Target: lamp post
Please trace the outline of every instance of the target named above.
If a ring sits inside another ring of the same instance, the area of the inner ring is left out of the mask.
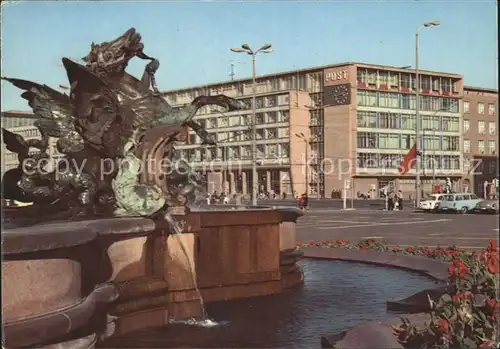
[[[308,140],[305,135],[302,132],[298,134],[296,133],[295,132],[295,136],[299,138],[304,141],[305,147],[305,184],[306,188],[305,192],[307,196],[308,195],[309,183],[309,172],[308,163],[309,159],[308,154]]]
[[[415,185],[416,195],[415,197],[417,205],[420,201],[421,194],[420,171],[419,146],[418,146],[420,135],[420,119],[419,115],[420,105],[420,92],[419,69],[419,31],[423,28],[440,25],[440,21],[434,21],[430,22],[427,22],[418,27],[416,31],[415,38],[415,53],[416,87],[416,148],[417,152],[416,163],[416,174]]]
[[[238,53],[246,53],[252,56],[252,124],[252,183],[252,205],[257,206],[258,184],[257,171],[256,154],[257,150],[256,137],[256,55],[261,52],[264,53],[269,53],[273,52],[271,44],[266,44],[257,50],[252,50],[248,44],[244,44],[239,48],[231,48],[230,51]]]

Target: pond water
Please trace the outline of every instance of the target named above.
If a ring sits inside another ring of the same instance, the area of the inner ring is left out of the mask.
[[[398,313],[386,311],[386,301],[406,298],[424,289],[436,287],[436,282],[421,275],[397,269],[337,261],[305,259],[299,262],[304,272],[304,285],[280,294],[250,298],[241,300],[221,302],[207,304],[207,311],[210,318],[220,324],[213,327],[203,327],[180,323],[175,323],[163,328],[150,329],[138,331],[105,343],[100,347],[145,348],[257,348],[319,348],[321,336],[340,332],[363,322],[393,316]]]

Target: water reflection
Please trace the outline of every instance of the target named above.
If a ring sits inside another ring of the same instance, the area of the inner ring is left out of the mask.
[[[336,333],[365,321],[373,320],[394,315],[386,312],[386,301],[390,299],[399,299],[407,297],[423,289],[434,287],[434,282],[422,276],[397,269],[376,267],[368,265],[324,260],[304,260],[300,262],[304,272],[305,282],[303,286],[278,295],[258,297],[241,300],[206,304],[209,317],[220,325],[213,327],[194,326],[184,323],[175,323],[163,328],[139,331],[109,342],[101,347],[146,348],[171,348],[175,347],[196,348],[238,347],[243,348],[259,347],[276,348],[308,348],[319,347],[321,335]]]

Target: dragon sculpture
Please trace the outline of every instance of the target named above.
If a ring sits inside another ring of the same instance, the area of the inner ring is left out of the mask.
[[[198,110],[207,105],[216,105],[232,110],[247,109],[247,104],[224,95],[200,96],[181,108],[173,108],[159,92],[156,84],[155,73],[159,67],[159,61],[145,54],[140,34],[133,27],[123,35],[112,41],[92,45],[90,53],[83,59],[85,66],[66,58],[62,59],[71,86],[69,96],[44,85],[25,80],[3,77],[7,81],[24,91],[21,96],[27,100],[37,119],[35,125],[41,133],[41,139],[28,140],[3,128],[3,140],[8,150],[18,154],[19,167],[6,172],[2,180],[4,188],[4,198],[37,204],[50,210],[50,204],[63,201],[68,204],[69,218],[86,217],[92,215],[137,216],[151,216],[166,208],[179,206],[187,207],[195,200],[197,191],[201,190],[200,176],[192,170],[187,163],[174,158],[173,146],[175,142],[186,140],[186,127],[193,129],[202,139],[204,144],[215,144],[209,133],[193,120]],[[140,81],[124,70],[133,57],[150,60]],[[54,169],[47,169],[47,163],[50,137],[57,139],[56,148],[64,157]],[[33,155],[31,148],[39,149]]]

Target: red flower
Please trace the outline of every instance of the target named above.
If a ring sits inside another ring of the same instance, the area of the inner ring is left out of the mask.
[[[497,299],[491,298],[486,301],[486,305],[489,309],[494,310],[500,309],[500,303]]]
[[[478,348],[481,349],[490,348],[494,348],[496,343],[492,340],[486,340],[481,344],[480,344]]]
[[[439,319],[437,322],[437,329],[439,332],[440,333],[446,335],[450,333],[450,331],[449,322],[445,319]]]
[[[462,260],[456,259],[453,262],[452,266],[448,267],[448,272],[450,276],[456,276],[459,278],[465,277],[464,276],[469,273],[469,269]]]
[[[496,255],[491,255],[489,259],[486,261],[488,270],[491,274],[498,274],[500,270],[499,265],[498,256]]]
[[[458,292],[456,295],[452,296],[453,301],[457,302],[458,303],[463,300],[466,301],[472,300],[473,296],[472,293],[467,291],[468,292]]]
[[[492,252],[498,252],[498,244],[496,240],[491,240],[488,247],[488,250]]]
[[[362,245],[364,246],[360,246],[360,250],[361,249],[365,250],[369,248],[367,245]]]
[[[408,246],[406,250],[408,251],[406,252],[410,252],[410,253],[414,251],[414,248],[412,246]]]

